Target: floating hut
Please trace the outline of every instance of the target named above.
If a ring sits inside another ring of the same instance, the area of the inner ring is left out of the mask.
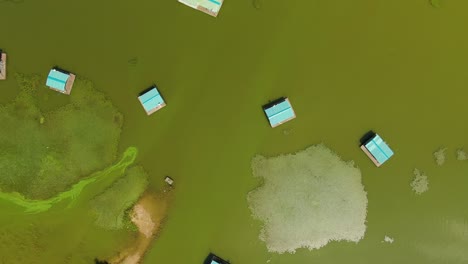
[[[221,258],[212,253],[210,253],[206,259],[204,263],[205,264],[231,264],[228,261],[224,260]]]
[[[296,116],[291,104],[288,98],[280,98],[262,107],[270,124],[273,128],[293,119],[297,117]]]
[[[188,6],[201,11],[214,17],[217,17],[223,3],[223,0],[179,0],[179,2],[184,4]]]
[[[361,148],[364,152],[374,163],[378,168],[384,163],[391,157],[392,157],[394,153],[390,148],[383,140],[379,135],[372,132],[369,132],[361,141]]]
[[[58,68],[53,68],[49,73],[48,77],[47,78],[46,85],[51,89],[59,92],[65,94],[69,95],[71,92],[75,79],[76,76],[73,74]]]
[[[6,79],[6,75],[7,59],[7,54],[1,51],[0,49],[0,80],[4,80]]]
[[[148,115],[150,115],[167,105],[165,103],[156,86],[153,86],[140,94],[138,98],[143,107]]]

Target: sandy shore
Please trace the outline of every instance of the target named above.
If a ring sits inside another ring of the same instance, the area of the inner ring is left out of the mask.
[[[135,205],[132,210],[131,217],[132,222],[136,225],[139,231],[136,241],[129,247],[110,260],[110,263],[115,264],[139,264],[152,242],[157,236],[166,218],[170,197],[171,191],[167,190],[159,194],[149,193],[145,193]]]

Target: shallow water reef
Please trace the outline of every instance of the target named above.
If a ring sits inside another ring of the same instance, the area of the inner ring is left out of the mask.
[[[347,241],[358,242],[363,238],[366,230],[367,200],[367,195],[361,182],[361,173],[352,161],[344,161],[324,144],[312,146],[294,154],[287,154],[269,158],[259,155],[254,157],[251,164],[254,177],[262,180],[262,185],[248,194],[248,201],[253,217],[263,222],[263,226],[259,238],[266,242],[267,247],[270,252],[282,253],[287,252],[294,253],[298,248],[318,249],[333,241]]]
[[[413,172],[414,176],[414,177],[410,185],[413,191],[418,195],[419,195],[429,190],[429,184],[428,177],[422,172],[419,169],[415,168]]]
[[[123,122],[123,117],[118,111],[102,93],[94,89],[93,84],[88,81],[80,79],[75,80],[73,95],[68,98],[70,102],[51,111],[43,111],[39,106],[38,97],[39,89],[46,89],[40,76],[35,75],[31,76],[17,74],[16,77],[20,90],[13,102],[0,107],[0,173],[0,191],[5,192],[17,192],[27,198],[34,199],[46,199],[66,190],[81,179],[112,164],[115,160]]]

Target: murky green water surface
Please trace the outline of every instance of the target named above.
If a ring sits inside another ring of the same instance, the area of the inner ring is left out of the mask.
[[[176,196],[167,224],[145,259],[145,263],[201,263],[210,250],[236,263],[362,263],[468,263],[468,163],[455,160],[455,148],[468,146],[467,98],[468,94],[468,37],[466,33],[468,2],[460,0],[440,0],[441,8],[433,8],[426,0],[410,1],[359,0],[355,1],[263,1],[258,11],[250,0],[234,1],[226,0],[218,18],[213,18],[172,1],[91,1],[25,0],[21,2],[0,1],[3,25],[0,34],[0,45],[9,55],[9,79],[0,83],[1,103],[11,100],[18,90],[13,77],[14,72],[46,74],[51,66],[58,65],[93,81],[98,89],[105,91],[126,118],[121,149],[131,145],[140,149],[137,161],[149,171],[155,188],[160,185],[165,174],[176,180]],[[347,160],[352,159],[361,169],[369,201],[367,234],[360,243],[334,243],[315,251],[300,250],[294,255],[269,254],[258,236],[261,224],[251,219],[245,195],[257,185],[250,172],[250,159],[257,153],[268,155],[296,151],[322,141]],[[14,230],[42,227],[41,243],[28,242],[23,245],[43,247],[43,256],[22,256],[23,263],[41,263],[46,258],[52,263],[88,263],[93,257],[109,255],[131,239],[126,232],[102,231],[92,226],[90,215],[79,206],[73,210],[57,208],[45,214],[24,216],[6,202],[1,202],[0,224],[4,226],[2,234],[6,241]],[[397,155],[378,170],[358,148],[359,136],[373,128],[392,146]],[[274,130],[269,127],[261,110],[261,105],[280,96],[289,96],[298,118]],[[155,82],[168,103],[167,107],[148,118],[136,98],[138,93]],[[416,198],[409,185],[415,166],[429,175],[430,187],[428,192]],[[448,160],[442,168],[435,165],[431,153],[441,146],[448,146]],[[21,246],[4,246],[0,248],[1,257],[21,255]],[[67,102],[65,96],[50,92],[50,104]],[[396,240],[393,244],[380,243],[386,234]]]

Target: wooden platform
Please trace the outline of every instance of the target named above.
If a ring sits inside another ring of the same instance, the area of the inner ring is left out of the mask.
[[[146,111],[147,115],[150,115],[154,113],[162,108],[166,106],[166,105],[167,104],[163,103],[161,104],[157,107],[155,108],[150,111]]]
[[[374,157],[367,149],[365,146],[366,145],[361,145],[361,147],[360,147],[364,152],[374,163],[377,167],[380,167],[382,164],[379,163]]]
[[[70,76],[68,80],[67,81],[65,88],[65,94],[69,95],[70,94],[73,87],[76,76],[75,75],[70,73]]]
[[[1,60],[0,73],[0,80],[5,80],[6,78],[7,59],[7,54],[5,53],[1,53],[1,57],[0,62]]]
[[[210,10],[201,6],[198,6],[197,8],[198,10],[203,12],[211,16],[216,17],[217,17],[218,13],[213,12]]]

